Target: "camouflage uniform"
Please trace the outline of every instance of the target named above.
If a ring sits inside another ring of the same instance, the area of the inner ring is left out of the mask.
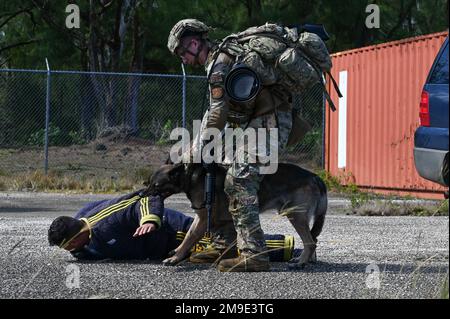
[[[219,45],[210,46],[205,68],[209,78],[210,106],[208,111],[203,119],[200,140],[205,141],[210,137],[205,134],[205,128],[216,128],[223,131],[227,123],[233,128],[266,128],[266,141],[270,144],[269,129],[278,127],[278,142],[276,146],[280,152],[286,147],[292,125],[292,98],[290,93],[277,83],[276,76],[272,69],[266,69],[259,55],[245,50],[238,44],[231,41],[222,46],[219,53]],[[243,161],[239,162],[235,156],[227,172],[225,183],[225,191],[229,198],[229,208],[237,234],[237,245],[245,259],[251,256],[253,260],[257,260],[261,262],[262,267],[253,269],[266,270],[264,266],[268,260],[267,254],[261,254],[266,250],[264,238],[259,219],[258,190],[263,177],[260,173],[260,168],[265,165],[259,160],[254,163],[249,159],[256,155],[250,145],[243,144]],[[252,102],[238,105],[231,102],[227,96],[224,85],[226,76],[235,62],[238,56],[243,56],[244,51],[248,54],[243,57],[243,62],[261,75],[263,88]],[[168,41],[168,48],[175,55],[185,31],[193,32],[205,39],[210,28],[198,20],[192,19],[186,19],[178,22],[171,30]],[[236,235],[222,232],[222,237],[230,238]],[[198,140],[194,147],[200,147]],[[248,269],[246,261],[244,269]],[[229,265],[222,268],[227,270]]]
[[[278,86],[264,87],[255,100],[254,104],[250,107],[239,105],[234,105],[227,98],[224,87],[224,80],[234,61],[233,56],[223,52],[219,53],[218,57],[214,65],[212,65],[217,47],[213,47],[210,51],[206,65],[206,71],[211,73],[209,82],[210,88],[210,109],[202,124],[207,128],[214,127],[222,131],[227,121],[233,128],[266,128],[266,151],[270,150],[269,128],[278,128],[278,142],[276,146],[279,152],[283,150],[287,143],[292,123],[292,107],[290,94]],[[261,162],[250,163],[250,156],[256,156],[253,147],[243,143],[244,150],[235,150],[243,152],[243,161],[237,162],[236,156],[228,169],[225,184],[225,189],[230,201],[229,210],[232,216],[237,234],[237,245],[243,256],[254,256],[265,251],[264,233],[261,228],[259,217],[259,209],[257,193],[263,177],[260,173]],[[266,254],[256,256],[260,260],[265,261],[269,259]],[[251,109],[250,113],[242,112],[242,108]],[[227,51],[227,44],[222,50]]]

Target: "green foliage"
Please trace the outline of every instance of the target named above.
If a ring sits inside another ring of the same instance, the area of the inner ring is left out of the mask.
[[[304,137],[301,142],[301,147],[313,153],[317,153],[321,154],[322,142],[322,131],[319,127],[318,129],[314,129],[308,132]]]
[[[447,216],[448,216],[449,212],[449,199],[445,199],[447,200],[442,201],[441,205],[438,207],[436,211],[436,215]]]
[[[443,299],[449,299],[449,278],[448,273],[446,278],[445,278],[443,283],[442,286],[440,294],[440,298]]]
[[[361,207],[362,205],[366,203],[370,200],[371,196],[369,193],[365,192],[361,192],[355,184],[350,184],[347,188],[347,189],[350,194],[351,207],[354,209]]]
[[[410,201],[406,199],[399,201],[395,201],[391,198],[383,199],[375,197],[357,206],[353,207],[352,208],[353,213],[364,216],[417,216],[421,217],[432,216],[448,216],[448,210],[443,212],[440,208],[443,203],[427,202],[422,202]]]
[[[352,209],[356,209],[367,203],[371,199],[375,196],[367,192],[361,192],[355,183],[349,183],[345,186],[338,177],[331,175],[328,171],[322,170],[317,173],[320,178],[324,181],[326,185],[328,190],[338,193],[345,196],[349,197],[351,204]]]
[[[160,135],[160,139],[158,140],[156,144],[159,145],[166,145],[170,143],[170,134],[173,128],[172,122],[169,118],[164,125],[162,129],[162,131]]]
[[[76,131],[71,131],[68,133],[69,139],[70,137],[71,144],[80,145],[86,144],[88,142],[83,138],[81,133]]]
[[[48,137],[49,145],[59,145],[63,144],[61,131],[59,127],[55,127],[52,122],[49,124]],[[43,128],[31,134],[28,140],[28,144],[30,145],[37,146],[43,146],[45,143],[45,132],[46,132],[45,128]]]
[[[81,136],[79,132],[73,131],[66,133],[58,127],[51,122],[49,125],[48,138],[49,146],[65,146],[74,144],[79,145],[85,144],[86,142]],[[45,142],[45,128],[43,128],[31,134],[28,140],[28,144],[34,146],[43,146]]]
[[[376,1],[381,11],[381,29],[367,29],[365,25],[367,0],[338,1],[330,0],[307,1],[303,0],[235,0],[223,1],[195,0],[191,1],[157,0],[136,1],[136,7],[121,11],[120,5],[135,3],[130,1],[109,1],[107,5],[101,1],[78,1],[81,15],[80,29],[68,29],[64,27],[66,17],[64,1],[23,0],[18,3],[14,1],[0,1],[0,67],[27,69],[45,69],[45,57],[53,70],[78,70],[159,73],[181,73],[180,60],[169,54],[166,44],[169,31],[178,20],[190,17],[198,18],[216,29],[210,32],[210,39],[221,39],[227,35],[267,21],[286,25],[302,23],[322,23],[332,38],[326,43],[331,52],[339,51],[448,29],[447,0],[426,1],[410,0],[395,1],[387,0]],[[53,145],[76,144],[84,143],[84,139],[92,139],[107,126],[117,126],[120,119],[126,119],[133,93],[129,91],[130,83],[126,77],[82,77],[78,80],[68,81],[63,74],[52,74],[52,121],[56,127],[63,128],[57,135]],[[30,142],[36,145],[42,144],[41,139],[45,113],[44,107],[46,74],[7,74],[0,72],[0,145],[17,146]],[[173,88],[181,88],[181,80],[175,79],[157,81],[141,79],[139,85],[139,123],[142,136],[163,144],[168,140],[155,133],[156,121],[178,118],[181,111],[180,92]],[[187,124],[200,117],[204,92],[204,82],[187,80]],[[314,128],[321,126],[322,113],[322,105],[313,105],[306,103],[311,98],[306,95],[301,97],[301,105],[309,105],[310,123]],[[301,148],[309,151],[312,155],[321,153],[315,150],[321,147],[321,137],[319,131],[312,131],[305,138]],[[123,41],[118,43],[117,18],[123,12],[127,21]],[[204,74],[203,68],[188,67],[187,74]],[[92,119],[109,119],[108,110],[113,110],[112,123],[99,123]]]
[[[188,1],[166,0],[139,1],[134,10],[128,10],[124,16],[128,17],[135,12],[139,17],[138,26],[144,40],[140,44],[144,53],[144,72],[173,72],[180,73],[180,61],[169,54],[166,47],[167,35],[173,25],[180,19],[191,17],[197,18],[216,28],[211,34],[212,38],[218,39],[253,25],[263,24],[267,21],[281,23],[285,25],[301,23],[323,23],[331,36],[328,46],[332,52],[423,34],[441,31],[448,29],[447,0],[426,1],[408,0],[397,1],[385,0],[375,1],[380,8],[381,29],[366,29],[365,22],[367,15],[364,8],[373,1],[361,0],[344,1],[326,0],[309,1],[303,0],[237,0],[221,1],[199,0]],[[67,1],[22,0],[19,5],[13,1],[1,1],[0,10],[0,25],[16,12],[20,12],[0,28],[6,35],[0,38],[0,53],[8,62],[10,68],[45,68],[44,58],[48,57],[53,69],[86,69],[88,58],[88,42],[91,34],[90,21],[87,17],[92,13],[89,1],[78,1],[81,15],[80,30],[63,28],[66,17],[65,8]],[[112,1],[108,6],[102,6],[100,1],[93,1],[93,12],[97,13],[95,29],[99,38],[95,43],[98,47],[99,53],[106,54],[110,47],[110,40],[114,39],[114,29],[117,12],[122,1]],[[134,25],[130,22],[126,29],[122,55],[117,71],[129,71],[135,51],[133,32]],[[34,40],[1,52],[1,48]],[[107,70],[116,66],[110,65],[111,61],[105,60]],[[202,73],[202,70],[189,69],[189,72]]]
[[[328,190],[334,191],[337,192],[343,192],[344,188],[341,184],[340,180],[336,177],[330,174],[327,170],[321,170],[317,172],[317,174],[324,182]]]

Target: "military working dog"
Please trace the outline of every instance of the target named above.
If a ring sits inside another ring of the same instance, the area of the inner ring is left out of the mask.
[[[302,268],[309,262],[315,260],[315,254],[317,239],[321,232],[324,224],[328,201],[326,187],[322,179],[315,174],[296,165],[287,163],[280,163],[276,173],[269,175],[265,175],[261,183],[258,193],[260,212],[275,211],[279,214],[287,217],[299,235],[303,243],[304,249],[299,257],[290,260],[290,266],[296,268]],[[192,207],[197,214],[184,240],[175,250],[172,256],[163,261],[167,265],[175,265],[188,256],[190,248],[206,233],[207,215],[204,206],[205,179],[206,171],[201,164],[167,164],[160,167],[146,182],[148,194],[160,194],[164,197],[184,192],[191,202]],[[226,174],[226,168],[218,164],[216,172],[215,202],[213,208],[213,220],[222,220],[222,222],[232,222],[231,216],[228,210],[228,199],[224,189],[224,182]]]

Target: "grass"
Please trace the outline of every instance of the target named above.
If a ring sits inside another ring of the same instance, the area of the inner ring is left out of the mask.
[[[149,168],[140,168],[130,172],[122,173],[118,175],[114,175],[108,178],[89,175],[73,176],[57,170],[50,170],[46,176],[40,169],[29,173],[22,173],[10,176],[6,175],[0,175],[0,191],[44,191],[48,192],[67,191],[82,193],[115,193],[132,191],[143,187],[143,182],[153,171]]]
[[[448,216],[448,200],[435,202],[426,205],[418,203],[405,201],[398,202],[394,202],[391,200],[376,200],[367,202],[356,208],[353,208],[353,213],[363,216]]]
[[[441,299],[449,299],[449,277],[447,274],[447,277],[445,279],[441,289],[440,296]]]
[[[381,196],[373,194],[367,192],[363,192],[358,189],[357,185],[351,182],[347,183],[347,185],[343,185],[340,179],[332,175],[328,172],[324,170],[320,170],[318,174],[326,184],[328,190],[337,193],[350,199],[352,208],[356,208],[361,206],[366,203],[370,200]]]
[[[325,182],[327,189],[340,195],[349,198],[351,205],[352,213],[364,216],[449,216],[449,205],[448,200],[436,201],[420,203],[408,201],[414,199],[410,196],[402,197],[402,201],[396,202],[395,200],[400,198],[393,196],[386,196],[360,191],[355,183],[349,182],[344,186],[339,178],[331,175],[326,171],[319,171],[318,174]]]
[[[74,166],[59,170],[50,170],[46,176],[41,169],[27,173],[7,174],[5,170],[0,170],[0,191],[40,191],[51,192],[66,191],[81,193],[119,193],[132,191],[143,187],[143,183],[152,173],[152,169],[147,167],[138,168],[128,171],[112,174],[108,177],[99,177],[89,173],[74,175],[72,171],[81,171],[79,167]],[[396,202],[393,196],[388,197],[360,191],[355,184],[342,185],[339,179],[324,171],[317,173],[324,181],[329,190],[350,199],[351,205],[351,213],[366,216],[449,216],[449,205],[448,200],[436,201],[425,204],[415,202],[403,201]]]

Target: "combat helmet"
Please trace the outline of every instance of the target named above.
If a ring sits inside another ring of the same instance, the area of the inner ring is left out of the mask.
[[[178,47],[180,45],[180,41],[183,36],[189,35],[189,33],[196,34],[201,34],[206,39],[206,35],[212,28],[208,26],[202,22],[196,19],[183,19],[176,23],[172,29],[169,34],[167,46],[170,52],[175,55],[175,51]]]

